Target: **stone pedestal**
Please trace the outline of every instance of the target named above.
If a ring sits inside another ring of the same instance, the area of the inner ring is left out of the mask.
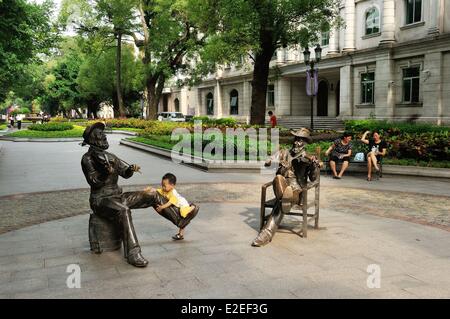
[[[122,240],[121,237],[121,232],[118,224],[110,220],[100,217],[95,214],[91,214],[89,220],[89,239],[91,251],[99,254],[105,251],[105,252],[119,250],[121,247]]]

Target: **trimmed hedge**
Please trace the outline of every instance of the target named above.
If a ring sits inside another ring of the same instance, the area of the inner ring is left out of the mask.
[[[345,121],[345,127],[346,131],[353,133],[363,133],[368,130],[371,131],[380,131],[381,134],[398,135],[405,133],[415,133],[438,132],[450,132],[450,127],[446,126],[440,126],[431,124],[421,123],[393,122],[368,119],[369,120],[353,120]]]
[[[85,128],[81,126],[74,126],[72,130],[56,131],[48,131],[24,130],[16,131],[7,135],[8,137],[29,138],[77,138],[82,137]]]
[[[49,122],[51,123],[39,124],[33,124],[29,126],[28,127],[29,130],[36,131],[66,131],[71,130],[75,127],[72,124],[63,122]]]

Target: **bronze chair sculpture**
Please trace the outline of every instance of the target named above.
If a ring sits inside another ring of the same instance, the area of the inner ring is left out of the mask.
[[[292,133],[295,137],[293,145],[290,150],[280,150],[275,157],[278,157],[279,166],[277,170],[276,176],[272,182],[264,184],[262,188],[261,198],[260,223],[260,232],[251,245],[257,247],[266,245],[271,241],[282,221],[284,215],[294,215],[303,217],[302,230],[303,237],[307,236],[308,221],[313,217],[315,221],[315,227],[318,228],[319,214],[320,170],[321,163],[316,156],[311,156],[306,153],[306,144],[311,142],[310,132],[306,129],[302,129]],[[308,214],[308,200],[307,198],[308,190],[315,188],[315,210],[314,214]],[[275,198],[266,202],[266,193],[269,186],[273,187]],[[266,216],[265,213],[266,208],[271,208],[272,210],[270,214]],[[270,166],[273,157],[266,162],[266,166]],[[293,208],[302,212],[292,212]]]

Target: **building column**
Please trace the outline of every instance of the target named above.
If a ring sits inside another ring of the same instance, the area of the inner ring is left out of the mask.
[[[243,90],[242,99],[239,104],[240,104],[240,109],[242,106],[242,111],[241,109],[239,113],[243,114],[242,115],[247,117],[247,123],[249,123],[250,119],[250,111],[251,105],[250,107],[251,101],[251,86],[249,82],[245,78],[243,81]]]
[[[180,100],[182,112],[185,114],[190,115],[188,96],[187,88],[185,87],[184,86],[181,90],[180,95]]]
[[[443,80],[443,56],[441,52],[437,52],[435,53],[430,53],[425,55],[424,60],[424,70],[421,75],[421,86],[423,86],[422,91],[423,95],[421,99],[423,102],[423,111],[422,116],[437,124],[442,124],[440,123],[443,113]]]
[[[218,79],[216,82],[216,85],[214,89],[214,100],[215,114],[217,118],[219,118],[223,117],[223,110],[222,95],[222,91],[221,87],[220,82]]]
[[[330,30],[329,44],[328,49],[328,54],[331,55],[338,54],[339,52],[339,32],[337,29],[334,29]]]
[[[395,0],[384,0],[383,3],[382,25],[381,28],[382,33],[380,45],[384,45],[393,43],[396,41],[395,36],[395,15],[396,13]]]
[[[189,92],[189,103],[192,103],[188,106],[192,109],[193,109],[196,116],[199,116],[203,114],[202,111],[202,105],[200,97],[200,90],[196,87],[194,88],[192,88]]]
[[[441,23],[443,15],[444,9],[443,11],[444,5],[444,0],[434,0],[430,1],[429,10],[429,15],[428,22],[429,26],[428,30],[428,34],[432,35],[436,35],[440,33],[442,30],[442,25]]]
[[[396,87],[395,78],[395,63],[390,52],[382,53],[377,56],[375,75],[375,114],[377,118],[386,119],[384,118],[392,119],[395,115],[395,106],[396,102],[395,97],[395,91]]]
[[[345,22],[346,24],[344,40],[344,46],[343,51],[353,51],[356,49],[355,46],[355,35],[356,31],[355,26],[356,13],[355,0],[345,0]]]
[[[281,77],[275,84],[275,115],[291,115],[291,80],[286,77]]]
[[[340,68],[340,112],[339,117],[344,119],[349,118],[353,115],[353,69],[351,65],[347,65]]]

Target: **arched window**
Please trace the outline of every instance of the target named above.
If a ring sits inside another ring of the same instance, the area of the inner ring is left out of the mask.
[[[233,89],[230,93],[230,115],[238,115],[239,113],[239,95],[237,90]]]
[[[177,97],[174,101],[175,112],[180,112],[180,103],[178,98]]]
[[[207,115],[214,115],[214,97],[212,93],[211,92],[207,94],[206,99],[206,111]]]
[[[366,11],[365,18],[365,34],[368,35],[375,34],[380,32],[380,15],[379,10],[375,7],[371,7]]]

